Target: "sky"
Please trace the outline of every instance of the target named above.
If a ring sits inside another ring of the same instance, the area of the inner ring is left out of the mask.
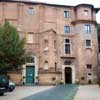
[[[66,5],[70,5],[74,6],[78,4],[85,3],[86,4],[90,4],[94,5],[95,8],[100,8],[100,0],[30,0],[33,1],[44,2],[54,4],[59,4]],[[99,11],[96,16],[96,19],[99,24],[100,22],[100,11]]]

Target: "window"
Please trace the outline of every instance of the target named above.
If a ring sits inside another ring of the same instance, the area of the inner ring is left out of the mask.
[[[65,44],[65,53],[68,54],[70,53],[70,44]]]
[[[34,11],[33,7],[29,7],[28,12],[29,15],[33,15]]]
[[[44,64],[44,70],[48,70],[49,66],[48,68],[48,61],[45,61]]]
[[[91,40],[86,40],[86,46],[91,46]]]
[[[64,43],[65,47],[65,54],[70,54],[70,40],[69,39],[65,39],[65,45]]]
[[[84,10],[84,15],[87,16],[88,14],[88,10]]]
[[[64,18],[69,18],[69,11],[64,11]]]
[[[87,69],[92,69],[92,65],[91,64],[87,64]]]
[[[44,51],[48,51],[48,40],[46,38],[44,41]]]
[[[70,43],[70,40],[69,39],[65,39],[65,43]]]
[[[31,32],[30,31],[27,35],[27,43],[33,43],[33,33]]]
[[[64,26],[64,33],[70,33],[70,26]]]
[[[91,31],[91,25],[85,25],[85,31],[86,33],[90,33]]]

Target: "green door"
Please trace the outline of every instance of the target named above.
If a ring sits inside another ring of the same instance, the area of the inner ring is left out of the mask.
[[[29,84],[33,84],[34,82],[34,78],[35,72],[34,68],[36,67],[32,66],[26,66],[26,83]]]

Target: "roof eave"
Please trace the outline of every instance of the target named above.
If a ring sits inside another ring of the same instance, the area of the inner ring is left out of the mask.
[[[95,12],[98,13],[98,12],[100,9],[100,8],[94,8]]]

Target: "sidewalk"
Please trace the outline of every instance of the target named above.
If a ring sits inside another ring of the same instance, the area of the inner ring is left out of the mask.
[[[78,87],[80,88],[79,89],[75,96],[75,99],[73,100],[100,100],[100,87],[97,85],[82,85]]]

